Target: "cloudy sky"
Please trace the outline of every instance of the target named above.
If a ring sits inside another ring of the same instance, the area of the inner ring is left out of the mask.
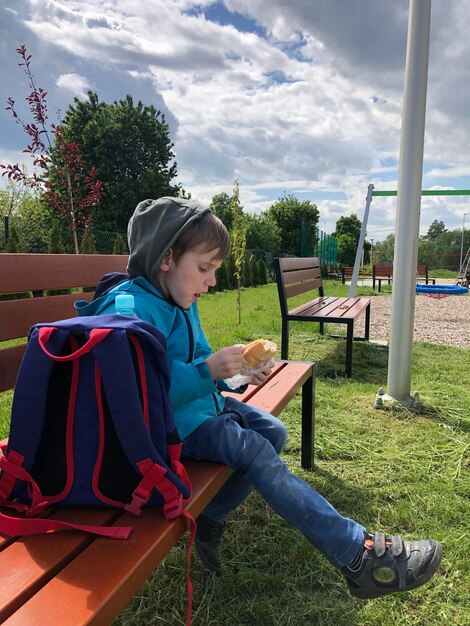
[[[240,181],[241,200],[246,212],[260,212],[285,193],[316,203],[320,211],[320,228],[331,234],[338,218],[355,212],[362,219],[368,183],[373,183],[377,190],[396,189],[397,181],[409,0],[228,0],[223,2],[173,0],[0,0],[0,162],[29,163],[22,151],[26,138],[3,104],[12,95],[21,111],[28,86],[14,49],[24,43],[31,54],[36,83],[46,89],[51,121],[59,109],[63,114],[74,97],[84,98],[91,88],[101,101],[112,102],[129,94],[164,111],[175,145],[179,181],[194,198],[209,202],[215,193],[231,192],[235,177]],[[433,0],[423,180],[423,189],[470,189],[470,13],[467,0]],[[433,219],[442,219],[448,229],[461,228],[464,212],[470,225],[470,196],[423,198],[420,231],[424,235]],[[374,198],[368,226],[368,239],[381,240],[394,231],[396,199]]]

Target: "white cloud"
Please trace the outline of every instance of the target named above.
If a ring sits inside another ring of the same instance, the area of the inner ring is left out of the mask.
[[[154,0],[144,3],[133,0],[105,0],[98,5],[93,0],[10,0],[9,21],[18,30],[26,28],[41,52],[42,66],[56,75],[60,92],[84,97],[88,89],[96,90],[101,100],[109,100],[110,88],[120,81],[129,80],[138,99],[144,86],[153,86],[153,99],[148,104],[163,102],[170,118],[178,164],[179,182],[196,197],[208,201],[221,190],[230,193],[235,176],[240,180],[242,201],[249,212],[262,210],[285,191],[316,202],[327,231],[331,232],[339,216],[356,212],[361,218],[368,182],[373,182],[377,188],[396,188],[400,138],[408,1],[384,2],[361,0],[361,11],[356,4],[337,0],[295,0],[225,0],[224,6],[231,14],[209,0]],[[470,14],[466,0],[451,0],[433,5],[423,185],[470,186],[468,147],[470,141],[469,40]],[[394,225],[396,200],[380,198],[380,209],[371,210],[371,228],[386,235]],[[454,225],[460,208],[448,203],[430,203],[423,199],[422,226],[425,230],[439,210]],[[23,8],[15,14],[18,1]]]
[[[85,77],[75,73],[69,73],[67,74],[63,74],[59,76],[56,82],[57,86],[75,96],[82,99],[86,98],[88,91],[95,89],[95,85]]]

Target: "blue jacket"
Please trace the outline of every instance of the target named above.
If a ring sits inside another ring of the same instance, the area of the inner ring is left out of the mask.
[[[184,310],[162,296],[151,283],[141,277],[125,279],[125,275],[110,275],[102,278],[102,283],[108,287],[109,283],[118,282],[118,284],[106,290],[99,286],[93,302],[79,301],[74,304],[79,316],[115,313],[115,296],[123,293],[132,294],[134,298],[136,316],[155,325],[166,337],[171,380],[170,393],[174,408],[174,419],[179,434],[182,440],[207,419],[217,415],[224,409],[225,399],[218,391],[229,389],[222,381],[213,382],[205,360],[212,352],[201,327],[197,304],[193,303],[188,309]],[[124,277],[124,282],[119,282]]]

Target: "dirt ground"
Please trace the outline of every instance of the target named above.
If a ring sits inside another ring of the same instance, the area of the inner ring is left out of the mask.
[[[470,294],[443,297],[439,299],[428,297],[423,294],[416,294],[414,326],[414,340],[437,344],[451,345],[462,348],[470,348]],[[389,340],[391,312],[391,295],[372,297],[371,308],[370,339]]]

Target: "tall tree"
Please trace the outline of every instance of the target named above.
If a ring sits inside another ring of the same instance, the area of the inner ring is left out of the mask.
[[[335,232],[331,235],[336,238],[338,243],[338,261],[344,265],[349,266],[354,265],[356,253],[359,240],[362,223],[354,213],[349,216],[343,216],[337,220]],[[370,244],[368,244],[365,248],[370,248]]]
[[[280,252],[297,256],[301,255],[302,225],[302,219],[306,223],[310,224],[312,232],[315,232],[319,217],[319,212],[317,206],[309,201],[300,201],[292,195],[287,195],[277,200],[268,210],[267,213],[277,224],[279,228],[281,240],[280,247]]]
[[[354,213],[349,216],[344,216],[338,219],[336,223],[336,227],[333,236],[345,235],[349,235],[357,241],[359,240],[362,223],[359,219]]]
[[[259,215],[245,214],[247,229],[247,239],[246,244],[248,249],[253,250],[259,250],[273,252],[278,252],[281,245],[281,235],[279,227],[272,217],[265,213]]]
[[[431,240],[436,240],[447,231],[444,222],[441,220],[434,220],[429,227],[426,237]]]
[[[349,234],[341,234],[337,236],[338,250],[338,261],[343,265],[348,266],[352,266],[355,260],[357,245],[357,241]]]
[[[212,211],[224,224],[229,232],[232,227],[233,217],[231,197],[227,193],[223,192],[222,193],[214,195],[210,203],[210,207]]]
[[[67,141],[74,141],[78,143],[88,167],[96,167],[98,176],[104,185],[104,195],[94,216],[94,227],[101,230],[122,232],[126,230],[128,220],[138,202],[148,198],[156,198],[167,195],[184,195],[180,185],[173,185],[172,180],[177,176],[177,165],[174,159],[173,144],[170,139],[168,125],[163,114],[152,105],[143,105],[140,101],[135,105],[131,96],[127,95],[124,100],[116,101],[112,104],[100,102],[96,93],[89,92],[87,100],[74,99],[74,105],[69,107],[64,118],[64,135]]]
[[[374,245],[374,263],[393,263],[394,253],[395,237],[394,233],[390,233],[383,241],[377,242]]]

